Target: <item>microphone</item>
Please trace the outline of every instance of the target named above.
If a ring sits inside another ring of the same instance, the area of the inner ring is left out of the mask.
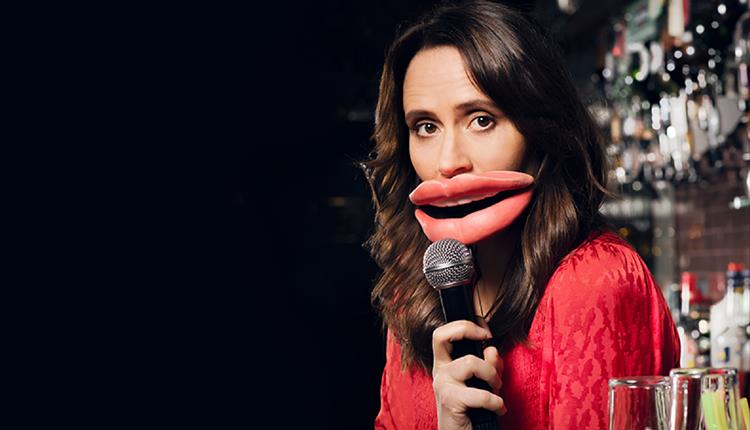
[[[458,320],[467,320],[477,323],[474,310],[473,299],[473,291],[476,281],[476,272],[472,253],[466,245],[454,239],[442,239],[431,244],[425,252],[423,259],[423,271],[429,284],[439,292],[443,313],[446,323]],[[479,408],[466,411],[474,430],[497,430],[497,415],[488,409]],[[483,359],[483,350],[481,341],[462,339],[452,343],[452,351],[451,355],[454,360],[463,356],[471,354]],[[466,381],[466,386],[491,391],[491,387],[487,382],[476,377],[472,377]]]

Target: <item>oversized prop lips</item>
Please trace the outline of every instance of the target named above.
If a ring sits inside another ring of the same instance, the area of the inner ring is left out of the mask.
[[[429,180],[421,183],[408,197],[417,207],[415,215],[428,239],[432,242],[447,238],[455,239],[465,244],[473,244],[498,232],[509,226],[523,211],[532,198],[534,177],[524,173],[512,171],[492,171],[479,174],[469,173],[461,174],[449,179],[441,180]]]

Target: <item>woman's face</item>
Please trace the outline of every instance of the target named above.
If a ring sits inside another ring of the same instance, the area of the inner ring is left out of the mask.
[[[455,47],[443,46],[419,51],[411,61],[406,72],[403,88],[403,103],[406,122],[409,129],[409,151],[412,164],[421,181],[447,179],[462,173],[480,173],[499,170],[526,171],[525,160],[525,143],[522,135],[491,100],[474,86],[470,80],[461,55]]]
[[[409,194],[410,201],[416,206],[415,216],[430,241],[452,238],[466,244],[476,243],[506,229],[526,208],[532,197],[533,176],[525,162],[526,147],[523,136],[490,99],[473,85],[469,78],[459,51],[452,47],[441,47],[418,51],[407,68],[403,91],[403,102],[409,133],[409,150],[411,162],[422,183]]]

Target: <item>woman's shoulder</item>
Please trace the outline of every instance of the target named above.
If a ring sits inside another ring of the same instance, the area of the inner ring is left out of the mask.
[[[575,265],[584,262],[601,262],[607,260],[620,260],[634,257],[638,255],[634,248],[617,234],[610,230],[596,230],[591,232],[583,242],[567,254],[563,259],[559,267],[567,265]]]
[[[651,275],[643,261],[635,249],[617,234],[608,230],[599,230],[592,233],[563,259],[552,276],[547,286],[547,292],[553,295],[573,293],[577,295],[590,294],[597,296],[603,294],[611,295],[625,293],[631,296],[635,290],[650,294],[654,284]]]

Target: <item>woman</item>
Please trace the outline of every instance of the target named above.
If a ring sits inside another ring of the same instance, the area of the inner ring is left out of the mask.
[[[368,246],[383,272],[371,294],[388,330],[385,367],[381,387],[381,407],[374,426],[380,429],[471,429],[466,410],[479,407],[496,412],[502,428],[531,429],[607,428],[607,380],[611,377],[644,374],[665,374],[678,364],[679,341],[663,296],[638,254],[613,233],[606,231],[598,210],[605,194],[605,157],[595,126],[580,100],[555,46],[540,27],[508,7],[484,1],[441,6],[401,33],[388,51],[381,79],[374,135],[376,157],[365,163],[377,211],[376,228]],[[438,293],[428,285],[421,270],[423,254],[431,242],[450,236],[472,247],[480,275],[474,291],[478,325],[465,320],[444,324]],[[451,342],[461,339],[487,340],[483,358],[450,359]],[[494,391],[489,394],[466,386],[464,381],[473,376],[487,381]]]

